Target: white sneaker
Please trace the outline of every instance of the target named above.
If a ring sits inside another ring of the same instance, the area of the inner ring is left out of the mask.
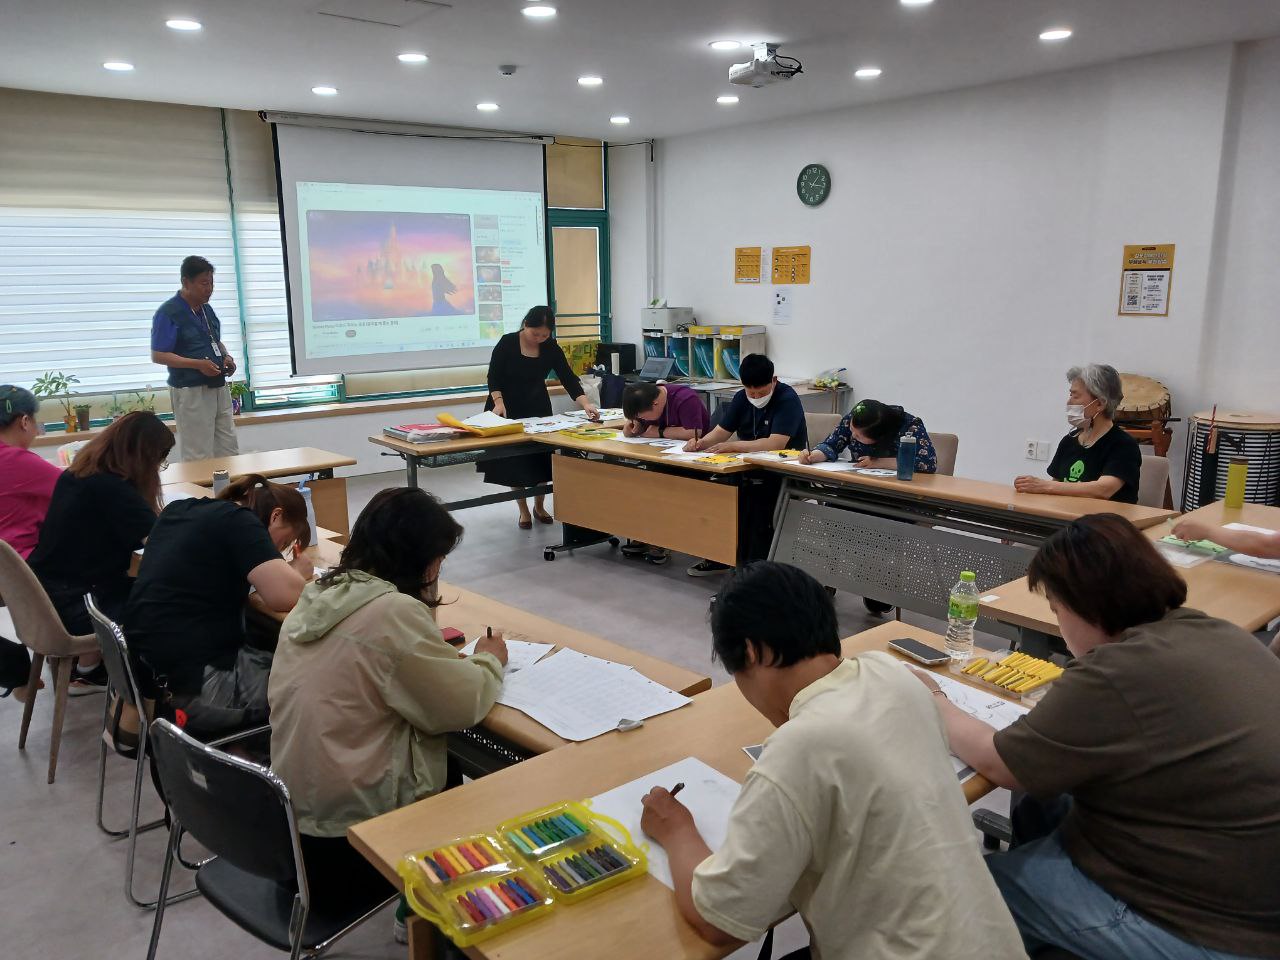
[[[408,935],[406,922],[394,917],[393,922],[393,938],[397,944],[408,945]]]

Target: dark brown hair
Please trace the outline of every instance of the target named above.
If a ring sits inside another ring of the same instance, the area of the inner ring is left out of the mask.
[[[76,454],[68,470],[74,476],[83,478],[103,473],[116,475],[123,479],[158,511],[162,508],[159,473],[160,467],[175,443],[173,433],[153,412],[135,411],[122,417],[108,426]]]
[[[1156,621],[1186,601],[1186,583],[1138,529],[1118,514],[1105,513],[1081,517],[1050,536],[1034,556],[1027,571],[1030,588],[1041,591],[1051,600],[1067,607],[1078,616],[1112,636],[1138,625]]]
[[[434,561],[448,555],[462,539],[463,529],[438,499],[420,488],[388,488],[376,494],[359,514],[338,565],[318,581],[322,587],[328,587],[339,575],[352,571],[361,571],[392,583],[398,591],[421,600],[431,608],[440,605],[438,598],[426,598],[423,591],[431,585],[423,581],[424,573]]]
[[[642,413],[650,409],[658,399],[660,388],[656,383],[642,381],[627,385],[624,391],[622,400],[623,416],[630,420],[634,420]]]
[[[252,511],[264,525],[269,527],[271,516],[275,509],[280,508],[285,522],[290,524],[297,530],[298,547],[307,548],[310,533],[305,500],[297,490],[289,486],[273,483],[257,473],[236,477],[217,497],[234,502]]]

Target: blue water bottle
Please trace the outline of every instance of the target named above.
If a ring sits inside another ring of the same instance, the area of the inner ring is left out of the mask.
[[[918,447],[916,439],[908,435],[900,438],[897,456],[897,479],[907,481],[912,479],[915,469],[915,464]]]

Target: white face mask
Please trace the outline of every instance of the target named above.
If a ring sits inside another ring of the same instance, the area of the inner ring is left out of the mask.
[[[1092,402],[1088,405],[1068,404],[1066,407],[1066,417],[1067,421],[1073,428],[1082,429],[1090,423],[1093,418],[1084,414],[1087,407],[1092,406]]]
[[[769,393],[759,398],[747,396],[747,398],[751,405],[757,409],[762,409],[766,407],[770,401],[773,394],[772,389]]]

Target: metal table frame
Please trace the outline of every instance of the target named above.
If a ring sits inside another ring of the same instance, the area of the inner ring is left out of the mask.
[[[411,454],[400,451],[382,451],[381,455],[397,457],[405,462],[407,487],[419,488],[418,467],[435,468],[528,455],[533,453],[550,452],[544,445],[531,442],[517,445],[505,445],[494,448],[442,454]],[[549,494],[552,490],[552,484],[548,483],[526,488],[509,489],[504,492],[457,500],[444,503],[445,508],[451,511]]]

